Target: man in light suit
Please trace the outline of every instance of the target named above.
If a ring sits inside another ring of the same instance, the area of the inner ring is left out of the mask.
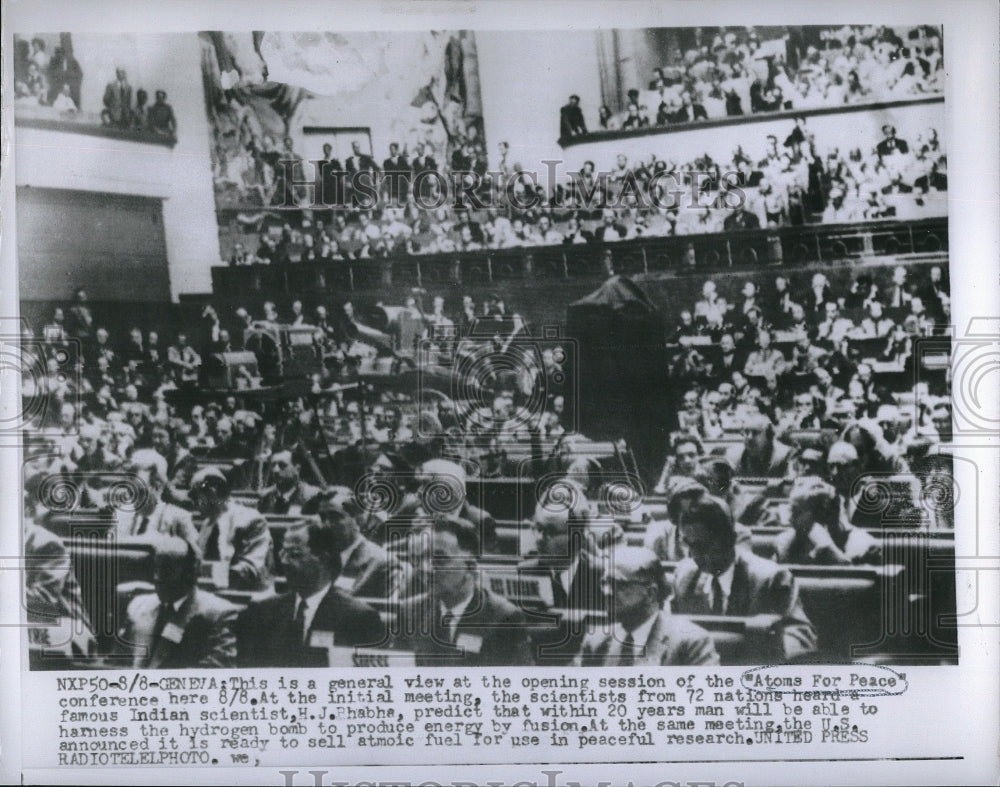
[[[525,627],[525,616],[512,604],[482,585],[483,580],[476,558],[480,551],[480,536],[476,528],[468,523],[439,517],[429,529],[415,538],[411,548],[428,592],[410,599],[399,607],[394,631],[396,648],[414,652],[417,666],[474,667],[525,666],[533,664],[533,654]]]
[[[604,593],[609,597],[609,606],[612,611],[611,627],[591,631],[585,640],[577,664],[581,666],[682,666],[719,664],[719,658],[710,635],[700,627],[686,620],[674,617],[663,607],[671,590],[656,553],[644,548],[619,546],[615,548],[611,564],[604,578]]]
[[[281,551],[281,557],[290,590],[286,593],[253,603],[241,615],[237,624],[239,664],[245,667],[328,667],[328,652],[322,648],[332,645],[339,647],[364,646],[385,648],[387,644],[386,628],[375,609],[353,598],[335,585],[341,571],[340,550],[333,527],[327,522],[310,520],[292,528],[286,533]]]
[[[149,669],[232,668],[236,666],[236,640],[233,630],[238,610],[233,604],[197,587],[200,561],[194,545],[177,538],[166,538],[157,544],[154,560],[154,581],[156,592],[136,596],[127,606],[125,627],[119,633],[119,641],[131,647],[134,668]]]
[[[168,461],[154,449],[140,449],[133,452],[126,465],[126,471],[134,476],[139,484],[137,504],[135,510],[115,509],[115,513],[118,536],[123,537],[154,538],[164,536],[178,537],[196,546],[199,541],[198,534],[189,512],[177,506],[164,502],[161,498],[167,483],[168,471]]]
[[[132,118],[132,89],[124,69],[118,68],[116,72],[116,78],[107,84],[103,98],[104,109],[101,114],[102,120],[106,125],[115,125],[123,128],[129,126]]]
[[[231,501],[229,483],[222,471],[214,467],[206,467],[193,476],[190,497],[205,520],[198,534],[198,546],[205,560],[229,563],[229,586],[234,589],[256,591],[272,588],[272,568],[273,564],[272,539],[265,519],[260,513]]]
[[[409,582],[410,566],[391,555],[382,547],[362,535],[357,517],[362,513],[348,487],[334,486],[320,493],[305,511],[310,514],[314,507],[320,519],[331,528],[340,553],[342,570],[335,581],[336,587],[355,597],[388,599],[396,597]]]
[[[706,495],[681,513],[679,525],[690,556],[679,563],[674,576],[673,612],[680,614],[708,614],[738,616],[772,614],[781,616],[782,637],[771,653],[747,654],[742,663],[772,663],[798,658],[816,649],[816,635],[802,607],[793,576],[788,570],[747,550],[736,549],[736,532],[729,508],[722,500]]]

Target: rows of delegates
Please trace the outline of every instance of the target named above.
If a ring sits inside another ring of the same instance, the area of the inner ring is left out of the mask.
[[[912,141],[900,137],[892,125],[884,125],[881,136],[846,151],[822,141],[809,128],[806,116],[788,122],[787,134],[769,134],[737,146],[726,158],[706,154],[682,163],[652,152],[636,161],[621,153],[612,161],[586,161],[578,172],[564,174],[553,184],[537,173],[526,173],[518,163],[508,164],[507,143],[500,143],[501,164],[499,172],[489,172],[484,158],[465,153],[439,172],[439,165],[420,148],[409,160],[394,143],[381,169],[371,157],[355,149],[345,168],[335,159],[324,159],[320,201],[332,208],[285,211],[272,220],[266,213],[252,213],[238,232],[227,262],[232,265],[328,262],[397,256],[611,242],[642,237],[666,237],[820,223],[845,223],[881,219],[907,220],[943,214],[947,188],[947,156],[935,128],[924,129]],[[315,205],[316,192],[303,186],[288,187],[287,204]],[[363,176],[380,189],[380,200],[364,199],[351,187]],[[465,189],[472,195],[460,203],[446,197]],[[693,185],[689,173],[703,173]],[[296,163],[297,179],[307,178]]]
[[[270,303],[256,316],[243,309],[223,320],[208,306],[198,323],[166,340],[137,328],[115,338],[95,321],[83,290],[43,328],[48,349],[83,352],[71,369],[52,352],[25,381],[24,400],[48,403],[36,416],[25,478],[26,545],[34,559],[27,583],[30,609],[72,615],[79,622],[65,655],[91,663],[143,667],[326,665],[330,646],[395,649],[429,665],[718,663],[720,655],[707,628],[712,617],[774,615],[776,636],[725,656],[730,662],[769,663],[810,658],[824,637],[805,612],[791,566],[879,564],[879,540],[865,530],[880,523],[865,506],[859,477],[892,474],[939,486],[950,481],[951,466],[937,448],[951,439],[951,405],[926,390],[894,390],[883,377],[913,365],[917,340],[944,329],[950,309],[946,269],[935,266],[862,272],[844,291],[834,291],[822,273],[798,282],[778,272],[768,293],[747,282],[738,292],[720,293],[712,280],[665,338],[683,397],[667,461],[643,512],[640,539],[601,493],[601,466],[576,452],[557,387],[562,357],[558,347],[513,377],[498,367],[482,381],[484,407],[473,412],[443,395],[430,398],[357,386],[359,361],[387,352],[350,303],[282,314]],[[329,362],[307,394],[267,405],[249,394],[260,384],[249,369],[238,390],[205,397],[197,394],[200,366],[215,353],[240,349],[241,329],[256,322],[312,324]],[[61,514],[105,511],[121,544],[147,544],[156,566],[139,584],[125,588],[120,628],[112,638],[96,635],[57,529]],[[511,476],[507,453],[532,440],[547,447],[539,474],[548,480],[526,522],[500,522],[465,494],[471,476]],[[482,303],[406,305],[425,322],[428,337],[458,335],[503,355],[500,325],[525,325],[497,295]],[[503,563],[542,591],[505,593],[487,578]],[[783,527],[767,556],[751,548],[751,527]],[[953,528],[946,510],[927,517],[914,501],[911,525],[927,529]],[[116,485],[121,473],[140,482],[125,505]],[[542,411],[525,410],[541,385],[551,394]],[[705,451],[705,442],[736,434],[723,453]],[[831,435],[827,440],[796,441],[801,432]]]

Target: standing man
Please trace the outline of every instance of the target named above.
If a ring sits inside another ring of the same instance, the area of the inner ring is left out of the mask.
[[[288,592],[251,604],[240,617],[237,624],[240,667],[324,667],[328,665],[328,653],[321,649],[333,645],[340,647],[361,646],[377,647],[384,644],[386,637],[385,627],[375,609],[353,598],[336,586],[341,570],[340,550],[336,534],[328,522],[306,521],[292,528],[286,533],[281,551],[281,557],[289,587]]]
[[[101,114],[102,122],[106,125],[113,125],[126,129],[131,123],[132,88],[127,78],[126,71],[117,67],[115,79],[107,84],[103,98],[104,109]]]
[[[230,499],[230,485],[224,474],[216,467],[206,467],[196,473],[192,479],[190,496],[204,520],[198,538],[198,545],[206,561],[221,561],[229,564],[229,586],[235,589],[255,591],[268,590],[272,585],[272,540],[266,520],[257,512],[236,503]]]
[[[410,167],[404,155],[400,154],[398,142],[389,145],[389,155],[383,163],[383,168],[386,178],[387,195],[391,203],[395,205],[401,205],[406,203],[409,190],[409,183]]]
[[[587,635],[577,662],[578,666],[676,666],[713,665],[720,663],[710,635],[697,625],[671,615],[664,605],[670,594],[670,588],[657,554],[647,549],[638,547],[616,547],[611,565],[603,579],[603,588],[612,612],[612,630],[593,630]]]
[[[236,640],[233,630],[238,608],[228,602],[197,587],[200,561],[195,546],[181,539],[167,538],[157,545],[154,561],[154,576],[155,592],[136,596],[127,607],[126,625],[119,635],[119,641],[131,645],[134,668],[149,669],[235,668],[236,664]]]
[[[570,95],[568,103],[560,109],[560,137],[564,139],[588,133],[582,111],[580,107],[580,99],[577,94]]]

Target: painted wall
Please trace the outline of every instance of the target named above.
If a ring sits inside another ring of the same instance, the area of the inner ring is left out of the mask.
[[[178,140],[174,148],[62,131],[15,127],[16,185],[163,198],[163,222],[169,268],[170,294],[175,300],[180,293],[211,291],[210,267],[219,261],[218,232],[215,216],[209,149],[210,135],[205,111],[200,64],[200,47],[196,33],[152,35],[74,35],[74,53],[84,73],[80,97],[85,111],[99,111],[106,82],[113,78],[116,65],[127,69],[133,89],[143,86],[151,93],[158,88],[166,90],[177,120]],[[117,291],[101,295],[109,300],[130,300],[129,281],[120,281]],[[45,278],[51,273],[37,269],[20,271],[20,275]]]

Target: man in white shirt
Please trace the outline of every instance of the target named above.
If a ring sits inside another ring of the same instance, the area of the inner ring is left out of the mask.
[[[118,536],[146,539],[165,536],[178,537],[194,545],[198,544],[198,534],[189,512],[163,501],[161,497],[167,482],[167,460],[153,449],[139,449],[134,452],[125,467],[132,485],[136,503],[130,508],[115,508],[115,513]]]
[[[619,546],[614,551],[612,561],[602,583],[612,611],[612,626],[610,631],[605,628],[591,631],[585,640],[577,664],[581,666],[674,666],[719,664],[719,659],[710,635],[698,626],[684,619],[675,617],[664,608],[670,589],[657,555],[647,548]]]
[[[737,534],[729,507],[722,500],[706,495],[681,513],[679,524],[683,540],[691,556],[678,563],[674,578],[673,612],[680,614],[704,614],[738,616],[769,614],[780,616],[781,636],[764,648],[767,653],[741,653],[740,663],[771,663],[800,657],[816,649],[816,635],[802,607],[795,581],[790,571],[747,550],[736,548]]]

